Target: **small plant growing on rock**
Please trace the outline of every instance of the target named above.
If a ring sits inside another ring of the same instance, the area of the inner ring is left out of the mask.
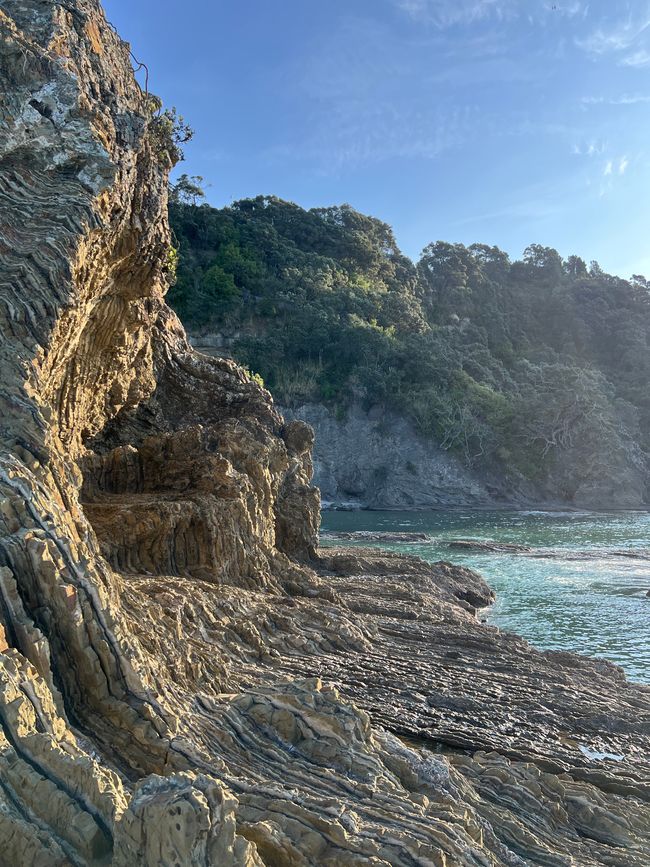
[[[163,110],[161,100],[156,97],[149,95],[149,108],[152,113],[152,120],[150,126],[151,138],[155,153],[161,162],[168,162],[173,166],[184,160],[183,145],[190,141],[194,135],[194,131],[185,121],[182,115],[178,114],[177,109],[173,107]]]
[[[167,250],[163,266],[163,272],[167,280],[169,286],[173,286],[176,282],[177,278],[177,272],[179,260],[179,250],[171,243]]]
[[[243,370],[248,380],[255,383],[260,387],[263,388],[265,387],[263,378],[259,373],[253,372],[247,367],[243,367]]]

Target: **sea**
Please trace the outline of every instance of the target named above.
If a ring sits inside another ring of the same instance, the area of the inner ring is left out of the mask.
[[[497,594],[497,602],[480,615],[501,629],[517,633],[539,648],[568,650],[612,661],[624,669],[629,680],[650,683],[650,512],[611,512],[477,511],[463,509],[433,512],[323,511],[321,545],[373,546],[415,555],[431,562],[443,560],[468,566],[480,572]],[[455,540],[487,541],[529,547],[527,552],[482,552],[454,549],[449,543]],[[365,532],[426,534],[426,540],[394,542],[384,540],[371,543],[362,536]],[[332,535],[340,532],[356,534],[352,539],[342,539]]]

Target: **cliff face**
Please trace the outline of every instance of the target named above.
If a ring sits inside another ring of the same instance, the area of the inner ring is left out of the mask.
[[[314,483],[319,487],[324,504],[345,505],[375,509],[430,509],[458,506],[486,506],[494,502],[494,495],[499,493],[465,467],[452,455],[416,434],[411,424],[396,414],[379,408],[366,412],[359,405],[352,406],[343,418],[338,418],[325,406],[318,404],[306,404],[295,409],[283,410],[284,416],[304,421],[314,428],[316,436],[314,451]],[[502,499],[507,500],[506,492],[502,492]]]
[[[594,461],[587,479],[582,476],[583,457],[580,441],[561,455],[549,476],[543,483],[534,483],[513,472],[509,480],[505,479],[501,468],[468,468],[456,457],[418,434],[408,420],[384,408],[376,407],[368,411],[355,404],[340,418],[322,404],[311,403],[283,411],[284,416],[306,422],[315,430],[315,441],[313,453],[314,484],[318,486],[325,505],[375,509],[433,509],[453,507],[529,507],[597,509],[642,509],[646,495],[644,462],[635,444],[608,454],[607,461]]]
[[[1,409],[0,511],[0,862],[21,865],[485,864],[570,863],[569,850],[580,864],[646,864],[649,857],[647,733],[637,722],[650,714],[648,692],[629,686],[616,668],[566,655],[535,653],[522,642],[478,625],[473,608],[493,598],[479,576],[462,569],[370,554],[317,556],[318,492],[310,486],[312,433],[299,421],[285,424],[264,392],[235,363],[195,354],[163,299],[167,281],[166,176],[173,148],[132,75],[128,48],[109,27],[96,0],[73,0],[63,5],[30,0],[0,0],[0,251]],[[461,749],[447,759],[408,745],[392,733]],[[623,757],[609,765],[580,751],[583,744]],[[550,687],[548,703],[539,703],[539,679]]]
[[[314,429],[315,441],[313,453],[314,483],[320,490],[324,505],[376,509],[433,509],[453,507],[570,507],[599,510],[644,508],[646,493],[644,460],[634,444],[609,453],[606,461],[594,461],[587,479],[582,476],[583,455],[580,441],[560,456],[548,478],[542,483],[534,483],[513,472],[507,481],[501,468],[468,468],[454,455],[419,435],[408,420],[384,408],[375,407],[368,411],[354,404],[339,418],[324,404],[310,403],[282,411],[284,416],[306,422]]]
[[[284,425],[265,394],[233,364],[194,356],[174,315],[164,306],[169,232],[166,215],[166,180],[171,148],[132,74],[128,48],[107,24],[97,2],[65,5],[7,1],[1,4],[2,137],[0,143],[0,248],[2,252],[2,455],[0,467],[4,687],[22,695],[21,681],[30,685],[15,722],[9,719],[4,760],[22,767],[21,774],[53,777],[50,751],[59,764],[53,796],[68,804],[51,830],[74,847],[67,825],[76,805],[105,847],[124,793],[118,779],[102,771],[97,781],[83,764],[93,765],[61,721],[68,716],[113,754],[118,765],[145,773],[174,767],[169,747],[177,724],[156,696],[159,660],[149,657],[124,614],[124,576],[189,575],[213,583],[267,588],[275,592],[298,572],[282,552],[305,558],[314,552],[319,496],[309,485],[309,433],[302,425]],[[31,748],[16,749],[19,725],[33,727]],[[26,851],[39,849],[36,816]],[[33,755],[46,751],[45,768]]]

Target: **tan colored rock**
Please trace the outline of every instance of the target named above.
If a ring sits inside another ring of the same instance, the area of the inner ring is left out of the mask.
[[[303,423],[284,424],[268,395],[231,361],[192,353],[179,322],[163,302],[168,283],[167,173],[175,153],[151,97],[134,82],[128,47],[107,24],[97,0],[0,0],[0,630],[0,858],[13,865],[422,865],[650,864],[650,692],[627,683],[617,667],[567,654],[537,653],[523,641],[478,624],[474,610],[494,597],[479,575],[469,570],[373,552],[317,552],[319,493],[310,486],[312,433]]]
[[[185,774],[166,777],[149,777],[137,785],[127,811],[123,815],[117,828],[113,864],[117,867],[131,867],[136,864],[145,867],[175,867],[179,864],[195,867],[218,865],[225,867],[254,867],[263,863],[258,857],[254,846],[236,833],[235,808],[238,802],[223,786],[207,777]]]

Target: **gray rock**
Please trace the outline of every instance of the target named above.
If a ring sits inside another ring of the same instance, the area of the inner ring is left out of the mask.
[[[316,404],[307,404],[294,409],[281,408],[285,417],[303,420],[313,426],[316,433],[314,452],[314,482],[320,488],[324,506],[356,503],[366,509],[431,509],[453,506],[485,506],[494,502],[484,483],[452,455],[418,435],[411,424],[394,413],[373,406],[368,413],[358,406],[353,406],[345,418],[339,419],[326,407]]]
[[[320,535],[323,536],[344,540],[368,542],[387,542],[408,543],[425,542],[430,541],[430,537],[426,533],[414,532],[365,531],[329,531]]]
[[[452,549],[483,553],[527,553],[533,551],[529,546],[523,545],[484,540],[452,540],[448,542],[448,547]]]

